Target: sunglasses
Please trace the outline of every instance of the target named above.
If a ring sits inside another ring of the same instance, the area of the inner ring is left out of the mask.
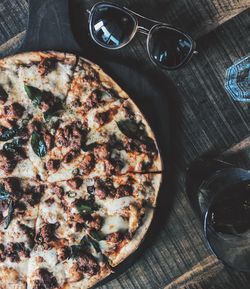
[[[132,40],[137,32],[147,35],[147,48],[148,54],[152,62],[164,69],[173,70],[180,68],[188,62],[196,51],[195,50],[195,43],[189,35],[178,29],[167,24],[162,23],[145,17],[124,7],[120,7],[112,3],[101,2],[94,5],[90,11],[86,11],[89,13],[89,28],[92,39],[99,45],[107,49],[113,50],[122,48]],[[154,25],[149,29],[139,25],[139,20],[148,21]]]

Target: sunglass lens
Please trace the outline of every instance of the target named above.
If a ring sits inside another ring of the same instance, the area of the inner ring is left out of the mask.
[[[122,46],[128,42],[134,30],[136,24],[134,19],[130,15],[124,11],[112,6],[105,4],[101,4],[96,7],[93,12],[91,19],[90,26],[92,37],[100,44],[108,48],[118,48]]]
[[[149,52],[151,56],[155,63],[163,66],[168,69],[174,69],[185,63],[191,54],[193,47],[192,40],[187,36],[183,33],[176,30],[170,27],[160,26],[152,30],[149,41]]]

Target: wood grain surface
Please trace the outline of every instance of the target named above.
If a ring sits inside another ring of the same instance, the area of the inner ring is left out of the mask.
[[[87,34],[87,20],[84,11],[98,1],[70,0],[70,10],[72,30],[82,49],[82,55],[102,65],[133,98],[152,123],[152,127],[156,131],[167,169],[167,180],[160,196],[157,214],[154,225],[157,230],[152,230],[151,236],[146,243],[144,249],[132,266],[111,281],[98,287],[104,289],[112,288],[117,289],[125,288],[134,289],[140,288],[157,289],[250,289],[250,274],[237,273],[223,266],[207,249],[200,222],[190,205],[185,192],[185,171],[191,161],[208,151],[224,151],[234,144],[241,143],[232,149],[241,151],[245,144],[243,159],[250,153],[243,139],[250,135],[250,105],[233,101],[224,89],[225,71],[233,62],[250,52],[250,25],[249,0],[128,0],[118,2],[149,17],[153,17],[178,26],[187,31],[197,40],[199,54],[183,69],[170,73],[159,69],[152,64],[147,56],[144,36],[138,35],[129,46],[115,52],[110,52],[95,46]],[[27,2],[23,0],[2,0],[0,4],[0,56],[12,53],[24,35],[27,22]],[[170,126],[170,133],[166,130]],[[156,92],[152,91],[152,86]]]

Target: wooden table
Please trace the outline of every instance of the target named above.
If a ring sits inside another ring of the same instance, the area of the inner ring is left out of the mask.
[[[119,2],[145,15],[176,25],[190,33],[197,41],[199,54],[193,58],[192,62],[182,69],[175,72],[162,71],[153,65],[147,57],[144,37],[139,36],[128,46],[121,50],[112,53],[96,47],[90,40],[86,32],[80,35],[84,47],[82,55],[102,64],[102,59],[116,61],[117,65],[110,67],[106,65],[106,70],[127,90],[150,119],[159,139],[167,171],[167,178],[159,199],[159,206],[154,228],[143,251],[134,263],[116,278],[97,288],[162,289],[250,289],[250,274],[238,273],[227,268],[210,253],[206,246],[200,221],[191,208],[185,192],[185,170],[191,161],[208,151],[222,151],[250,135],[250,109],[249,105],[233,101],[224,88],[225,71],[233,62],[250,52],[250,8],[250,0],[125,0]],[[27,22],[28,6],[26,0],[0,0],[0,56],[11,54],[24,35]],[[129,67],[131,73],[136,72],[143,76],[143,81],[138,81],[138,86],[131,88],[129,74],[124,67]],[[73,15],[76,2],[86,8],[91,7],[97,1],[87,0],[71,0]],[[72,25],[84,25],[76,18],[72,17]],[[152,86],[158,91],[154,96]]]

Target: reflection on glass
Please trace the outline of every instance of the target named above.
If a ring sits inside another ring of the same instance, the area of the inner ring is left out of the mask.
[[[93,16],[93,20],[92,22],[94,26],[93,29],[94,33],[97,40],[104,45],[107,45],[113,47],[118,47],[124,43],[127,42],[134,28],[135,24],[133,20],[130,15],[123,14],[125,13],[115,8],[109,7],[101,7],[96,10]]]
[[[177,66],[186,59],[190,52],[192,45],[191,41],[182,34],[176,31],[169,28],[164,27],[160,27],[154,30],[153,30],[149,47],[149,49],[155,60],[164,65],[171,66]]]

